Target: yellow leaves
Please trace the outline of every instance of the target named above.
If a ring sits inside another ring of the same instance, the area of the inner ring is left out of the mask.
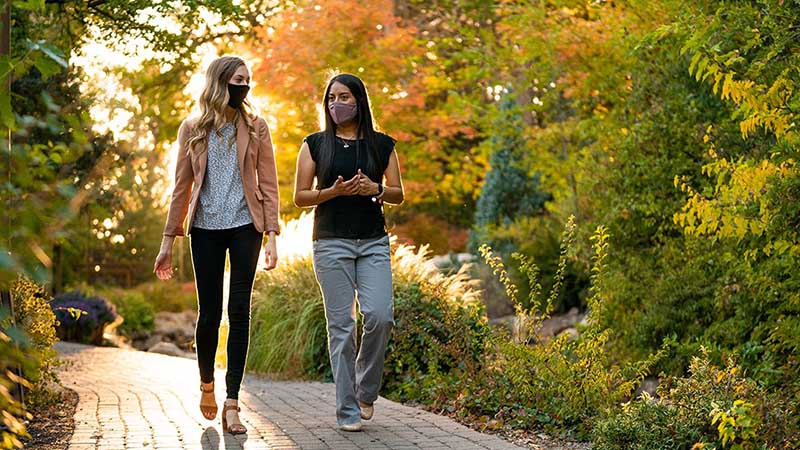
[[[594,109],[593,112],[598,115],[601,116],[605,115],[609,110],[608,109],[608,108],[601,104],[597,104]]]
[[[740,123],[740,131],[744,139],[748,138],[754,131],[760,127],[775,134],[778,139],[793,139],[795,117],[791,109],[786,106],[791,100],[794,89],[793,81],[787,77],[779,77],[769,86],[748,79],[736,80],[736,71],[722,69],[725,65],[717,61],[714,55],[709,56],[698,50],[692,57],[689,67],[689,74],[699,81],[706,81],[713,82],[712,89],[713,93],[719,95],[721,99],[733,102],[739,109],[739,114],[743,117]]]
[[[702,195],[693,189],[686,178],[677,176],[673,180],[674,186],[687,194],[687,198],[683,208],[673,216],[673,222],[683,227],[685,233],[689,235],[736,239],[740,241],[750,236],[757,237],[765,233],[767,224],[771,221],[774,213],[764,196],[774,182],[797,175],[798,168],[794,161],[790,160],[777,164],[769,160],[749,161],[731,161],[721,157],[706,165],[702,169],[703,174],[717,179],[712,193]],[[800,246],[786,241],[775,241],[765,245],[761,250],[765,255],[781,254]]]

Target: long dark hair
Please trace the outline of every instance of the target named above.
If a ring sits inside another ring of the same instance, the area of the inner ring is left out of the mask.
[[[357,138],[363,138],[366,143],[366,149],[358,140],[356,144],[358,150],[366,152],[367,160],[366,167],[361,167],[362,172],[374,180],[378,180],[381,175],[380,158],[377,146],[377,134],[375,130],[367,90],[362,80],[353,74],[343,73],[333,77],[328,81],[323,98],[323,108],[325,116],[325,125],[324,136],[317,160],[316,169],[318,188],[327,187],[332,170],[334,158],[336,134],[336,126],[329,109],[329,96],[331,87],[336,81],[347,87],[355,98],[357,106],[357,114],[355,118],[357,122]]]

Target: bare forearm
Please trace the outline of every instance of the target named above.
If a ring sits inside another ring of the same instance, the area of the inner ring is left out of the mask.
[[[384,193],[381,197],[381,200],[385,203],[396,205],[401,204],[404,200],[404,195],[403,188],[399,187],[384,186]]]
[[[295,194],[295,204],[299,207],[312,207],[318,205],[336,197],[336,195],[330,187],[322,190],[313,190],[311,189],[299,191]]]
[[[172,236],[164,235],[162,239],[160,250],[160,253],[171,253],[173,246],[175,238],[175,236]]]

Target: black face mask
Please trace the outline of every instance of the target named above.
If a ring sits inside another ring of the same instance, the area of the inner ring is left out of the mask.
[[[228,83],[228,87],[229,97],[228,105],[234,109],[238,109],[242,104],[248,93],[250,88],[249,85],[240,85]]]

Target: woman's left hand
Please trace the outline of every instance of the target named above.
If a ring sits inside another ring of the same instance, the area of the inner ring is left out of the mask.
[[[277,266],[278,256],[277,254],[276,237],[274,234],[270,234],[269,238],[264,250],[265,258],[265,270],[269,271],[273,269]]]
[[[367,196],[378,195],[379,191],[378,183],[373,182],[368,176],[362,173],[360,169],[358,169],[359,182],[358,187],[358,194]]]

